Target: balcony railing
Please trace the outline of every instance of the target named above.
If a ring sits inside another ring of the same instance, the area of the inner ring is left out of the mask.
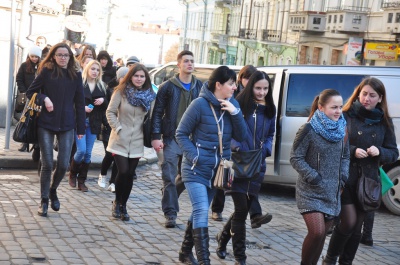
[[[278,42],[280,41],[280,38],[281,32],[276,30],[269,30],[266,29],[262,30],[262,39],[263,41]]]
[[[390,1],[383,1],[381,5],[382,8],[400,8],[400,0],[394,0]]]
[[[352,6],[339,6],[337,7],[329,7],[327,8],[327,12],[331,11],[350,11],[365,12],[369,12],[369,8],[368,7]]]
[[[246,39],[251,39],[255,40],[257,37],[257,31],[254,29],[243,29],[243,28],[239,30],[239,38]]]

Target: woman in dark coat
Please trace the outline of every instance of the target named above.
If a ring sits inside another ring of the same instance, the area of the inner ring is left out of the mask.
[[[213,185],[213,181],[221,158],[217,122],[213,112],[214,109],[222,134],[222,143],[223,153],[222,158],[229,160],[231,155],[230,144],[232,138],[241,141],[245,139],[246,133],[246,125],[237,102],[232,96],[236,88],[236,73],[232,70],[225,66],[220,66],[213,71],[208,81],[203,85],[199,97],[192,102],[185,112],[178,126],[176,133],[176,139],[183,152],[182,174],[182,178],[189,195],[193,209],[190,217],[188,223],[193,225],[193,240],[185,238],[182,245],[182,249],[187,248],[191,249],[194,243],[197,257],[199,264],[210,265],[209,252],[208,215],[209,206],[216,190]]]
[[[347,128],[349,137],[350,151],[350,164],[349,177],[341,197],[342,208],[340,215],[340,224],[334,229],[323,264],[335,264],[339,256],[339,264],[352,264],[360,242],[362,225],[366,214],[358,204],[356,189],[360,171],[368,178],[379,179],[379,168],[381,164],[392,163],[396,161],[399,157],[393,123],[389,114],[385,88],[382,82],[376,78],[370,77],[363,80],[355,89],[353,93],[343,108],[347,122]]]
[[[34,93],[38,93],[39,100],[42,105],[41,113],[38,118],[38,137],[41,154],[42,162],[40,174],[41,192],[41,203],[38,213],[41,216],[47,216],[49,198],[51,201],[51,208],[55,211],[60,210],[60,202],[57,195],[57,189],[63,178],[68,167],[74,136],[75,129],[79,140],[85,135],[85,107],[81,73],[77,72],[73,54],[69,46],[64,43],[58,43],[52,47],[49,53],[39,66],[35,80],[33,81],[26,94],[30,100]],[[58,141],[58,153],[55,170],[52,179],[51,174],[53,170],[53,152],[54,136],[56,136]]]
[[[35,45],[30,48],[28,52],[28,55],[25,62],[22,63],[17,73],[16,78],[17,87],[19,93],[25,93],[35,78],[36,73],[39,63],[40,65],[41,59],[42,51],[39,47]],[[18,150],[22,152],[28,151],[28,144],[23,143]]]
[[[113,65],[113,62],[110,56],[107,51],[103,50],[104,51],[100,51],[97,57],[97,59],[100,63],[102,67],[103,72],[102,76],[102,80],[107,86],[109,83],[109,82],[116,78],[116,69]]]
[[[226,255],[226,246],[230,239],[233,233],[232,240],[234,256],[237,264],[246,264],[246,246],[245,242],[246,238],[246,230],[245,226],[250,207],[253,201],[258,195],[264,176],[266,169],[266,163],[265,158],[271,155],[272,149],[272,145],[275,129],[275,121],[276,109],[273,101],[270,77],[265,72],[257,71],[251,75],[251,76],[245,88],[239,94],[237,98],[244,116],[246,123],[247,136],[245,140],[241,141],[231,140],[231,147],[232,151],[248,151],[262,148],[262,162],[260,172],[258,172],[255,180],[244,180],[234,179],[231,188],[225,192],[231,195],[235,206],[235,210],[224,226],[222,231],[218,234],[217,239],[218,243],[217,254],[220,258],[224,259]]]
[[[84,192],[89,191],[85,184],[90,163],[91,163],[91,156],[94,143],[97,137],[101,132],[102,119],[105,114],[108,104],[105,86],[101,79],[102,70],[99,62],[95,60],[91,60],[85,67],[82,74],[83,78],[83,83],[85,98],[86,126],[85,136],[81,139],[76,138],[75,141],[77,149],[71,164],[69,179],[69,185],[72,187],[76,187],[76,181],[78,181],[78,189]]]

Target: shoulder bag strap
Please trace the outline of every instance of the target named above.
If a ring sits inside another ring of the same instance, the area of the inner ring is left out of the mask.
[[[219,146],[221,159],[223,157],[223,153],[222,138],[222,134],[218,120],[218,119],[216,115],[215,111],[211,103],[209,103],[213,113],[215,119],[217,124],[218,130]]]

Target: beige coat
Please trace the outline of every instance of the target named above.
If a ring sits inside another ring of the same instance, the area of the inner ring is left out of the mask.
[[[106,115],[108,122],[112,129],[107,148],[107,151],[122,156],[130,158],[139,158],[144,155],[143,132],[143,123],[146,111],[141,107],[132,106],[127,100],[126,96],[122,96],[119,91],[112,95],[111,99],[106,112]],[[154,105],[154,100],[151,105],[152,109]]]

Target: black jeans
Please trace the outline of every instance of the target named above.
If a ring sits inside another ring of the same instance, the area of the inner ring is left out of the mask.
[[[50,189],[57,189],[65,174],[68,168],[72,145],[74,140],[74,129],[68,131],[60,132],[56,132],[45,129],[39,127],[38,132],[39,144],[41,152],[41,168],[40,172],[41,194],[41,198],[48,199]],[[56,136],[58,141],[58,152],[56,164],[56,167],[53,174],[51,186],[50,184],[52,171],[53,171],[53,150],[54,136]]]
[[[105,176],[106,174],[107,176],[107,172],[111,165],[113,163],[111,176],[108,184],[115,183],[115,179],[117,174],[117,167],[115,161],[114,163],[114,158],[111,152],[109,152],[106,150],[108,143],[108,141],[103,141],[104,151],[105,149],[105,155],[102,161],[101,168],[101,175]]]
[[[211,207],[212,211],[213,212],[222,213],[224,208],[225,199],[225,195],[223,190],[218,189],[213,199]],[[251,203],[249,211],[250,215],[250,219],[257,215],[261,215],[262,214],[262,210],[257,195],[257,197],[254,197]]]
[[[238,193],[236,192],[231,194],[233,202],[234,202],[234,212],[232,220],[236,223],[241,223],[245,224],[250,207],[252,203],[256,197],[251,195],[248,195],[244,193]]]

